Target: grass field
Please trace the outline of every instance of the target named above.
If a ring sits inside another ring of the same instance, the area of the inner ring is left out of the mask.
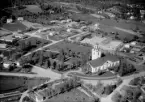
[[[111,77],[115,76],[113,73],[108,71],[109,72],[105,72],[101,75],[96,75],[98,74],[94,75],[96,74],[92,75],[88,75],[79,73],[74,72],[76,73],[71,72],[73,73],[69,73],[69,75],[74,75],[80,77],[78,76],[83,77],[88,78],[86,77],[91,78],[100,78],[107,77]]]
[[[27,29],[27,27],[20,22],[16,21],[16,22],[9,24],[5,24],[4,23],[3,28],[11,31],[16,31],[21,30],[22,31]]]
[[[49,78],[29,78],[21,77],[7,76],[0,76],[0,93],[2,93],[14,91],[18,91],[24,89],[30,88],[34,86],[41,85],[39,84],[46,82],[44,81],[49,81]]]
[[[58,51],[60,49],[67,49],[68,48],[75,52],[83,52],[84,53],[90,51],[91,47],[87,47],[85,46],[72,43],[68,43],[64,41],[61,42],[53,45],[52,45],[49,47],[47,48]]]
[[[30,11],[28,12],[37,13],[41,13],[42,11],[42,9],[37,5],[26,5],[26,10]]]
[[[84,93],[78,90],[78,89],[74,89],[76,90],[73,90],[69,92],[59,95],[50,99],[44,102],[92,102],[90,98]]]

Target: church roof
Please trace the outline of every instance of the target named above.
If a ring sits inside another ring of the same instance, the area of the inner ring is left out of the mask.
[[[93,67],[95,67],[102,66],[105,62],[110,61],[114,62],[119,61],[119,58],[117,56],[111,55],[106,55],[106,56],[93,60],[88,63]]]

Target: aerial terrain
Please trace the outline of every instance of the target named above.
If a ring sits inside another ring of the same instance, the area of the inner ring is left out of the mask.
[[[0,102],[145,102],[145,0],[4,0],[0,5]]]

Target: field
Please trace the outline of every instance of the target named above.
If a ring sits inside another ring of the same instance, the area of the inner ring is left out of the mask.
[[[57,51],[61,49],[67,49],[68,48],[75,52],[83,52],[84,53],[90,51],[91,47],[87,47],[87,46],[80,45],[73,43],[68,43],[64,41],[62,41],[62,42],[52,45],[49,47],[48,48],[52,50],[56,50]]]
[[[118,20],[118,23],[116,20],[110,19],[101,19],[103,20],[97,19],[97,18],[87,14],[77,14],[73,13],[71,18],[75,20],[81,19],[82,20],[90,21],[94,23],[97,22],[101,24],[109,26],[118,27],[126,29],[130,29],[131,30],[135,28],[137,26],[138,26],[140,30],[145,31],[144,26],[145,28],[145,24],[144,24],[140,22],[134,21],[130,21],[126,22],[125,20]]]
[[[22,31],[27,29],[27,27],[21,23],[17,21],[16,22],[9,24],[5,24],[4,23],[3,28],[11,31],[16,31],[21,30]]]
[[[40,28],[43,27],[41,24],[29,22],[30,21],[22,21],[22,24],[28,27],[28,28],[32,27],[36,28]]]
[[[39,6],[35,5],[26,5],[26,10],[30,11],[28,12],[37,13],[41,13],[42,11],[42,10]]]
[[[0,93],[2,93],[14,91],[19,91],[20,89],[20,91],[25,89],[30,88],[34,86],[39,85],[42,83],[44,83],[44,82],[49,80],[49,78],[31,78],[21,77],[7,76],[0,76],[0,81],[1,79],[0,84]]]
[[[101,19],[103,20],[97,19],[97,18],[87,14],[77,14],[73,13],[71,17],[72,19],[77,20],[81,19],[82,20],[88,21],[94,23],[100,23],[101,28],[100,26],[100,28],[104,31],[109,33],[112,32],[116,32],[114,33],[118,32],[119,33],[119,37],[122,39],[126,37],[126,38],[130,38],[131,35],[131,37],[135,35],[133,31],[132,33],[131,31],[136,29],[137,26],[141,32],[142,31],[145,32],[145,24],[141,23],[142,22],[132,21],[127,21],[127,22],[124,20],[118,20],[118,21],[110,19]],[[120,30],[116,28],[121,28],[125,30]],[[131,30],[129,31],[124,31],[126,30]]]
[[[44,102],[91,102],[91,100],[87,95],[82,92],[81,93],[78,89],[74,89],[76,90],[73,90],[69,92],[59,95],[50,99]]]

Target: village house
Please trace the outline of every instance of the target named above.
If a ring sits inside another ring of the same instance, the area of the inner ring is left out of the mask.
[[[19,21],[23,21],[25,19],[22,17],[18,17],[17,20]]]
[[[12,23],[13,20],[10,18],[11,19],[7,19],[7,23]]]
[[[0,44],[0,49],[6,49],[7,45],[8,44]]]

